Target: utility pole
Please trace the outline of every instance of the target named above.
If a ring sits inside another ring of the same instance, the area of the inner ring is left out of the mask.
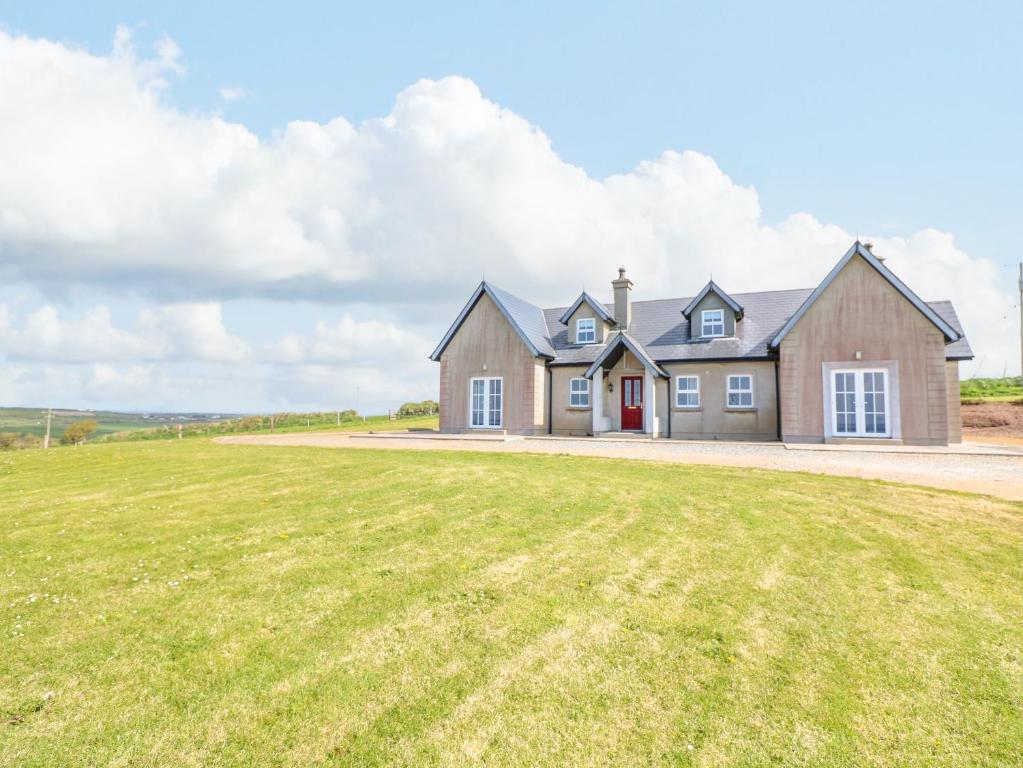
[[[52,408],[47,411],[46,430],[43,447],[46,450],[49,446],[51,434]]]
[[[1020,297],[1019,299],[1020,319],[1020,352],[1021,374],[1021,382],[1023,382],[1023,260],[1019,264],[1019,280],[1018,284]]]

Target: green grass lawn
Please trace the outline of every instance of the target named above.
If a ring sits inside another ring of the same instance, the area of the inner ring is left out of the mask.
[[[1023,504],[851,479],[572,457],[228,446],[188,440],[0,454],[0,764],[12,766],[387,765],[1020,765],[1023,740]]]
[[[965,401],[1007,401],[1023,399],[1023,378],[1017,377],[1010,377],[1006,378],[984,379],[968,379],[960,382],[961,398]]]

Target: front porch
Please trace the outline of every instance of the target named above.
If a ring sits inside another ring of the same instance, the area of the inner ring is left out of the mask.
[[[641,347],[626,334],[618,333],[609,343],[604,351],[584,374],[591,381],[592,436],[613,435],[617,437],[657,437],[662,435],[662,420],[658,410],[667,411],[667,387],[662,397],[658,398],[658,381],[667,381],[668,375],[653,362]]]

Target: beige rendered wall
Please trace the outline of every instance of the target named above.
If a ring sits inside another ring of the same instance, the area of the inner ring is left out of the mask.
[[[553,434],[588,434],[592,432],[592,409],[570,408],[570,379],[582,376],[589,366],[552,366],[554,391],[553,398]],[[621,430],[621,377],[626,376],[646,376],[646,371],[642,364],[631,352],[625,351],[617,364],[604,375],[602,402],[604,415],[610,417],[610,431]],[[656,395],[656,409],[662,417],[666,415],[665,392],[662,384]],[[614,389],[610,393],[607,389],[609,382]],[[593,399],[591,387],[591,404]]]
[[[774,363],[770,361],[735,361],[724,363],[704,363],[698,362],[661,365],[671,376],[670,382],[671,438],[696,439],[777,440],[777,408]],[[727,408],[727,377],[748,374],[753,377],[754,409]],[[699,376],[700,406],[696,409],[677,407],[675,398],[676,380],[679,375]]]
[[[588,366],[551,366],[553,387],[552,402],[552,415],[553,433],[563,435],[586,435],[592,433],[592,411],[591,407],[581,408],[574,408],[570,406],[570,379],[575,378],[582,378]],[[607,394],[605,389],[604,396],[606,400]],[[591,404],[593,399],[591,390]]]
[[[959,374],[959,361],[946,361],[946,370],[947,409],[948,417],[948,442],[953,443],[962,443],[962,438],[961,400]]]
[[[592,409],[570,408],[570,379],[582,376],[589,366],[551,366],[553,378],[553,434],[588,434],[592,432]],[[645,376],[645,369],[642,364],[631,352],[625,351],[617,364],[604,375],[602,401],[604,414],[610,418],[610,431],[621,430],[621,377],[626,376]],[[656,411],[662,416],[661,427],[663,432],[665,425],[663,418],[667,414],[665,385],[661,383],[656,395]],[[609,382],[614,389],[610,393],[607,389]],[[594,401],[591,385],[591,403]]]
[[[503,377],[503,429],[510,433],[546,433],[544,393],[544,365],[542,359],[534,358],[528,348],[488,295],[484,293],[441,355],[440,366],[440,429],[446,432],[469,431],[469,390],[471,377]]]
[[[791,330],[781,344],[779,364],[783,440],[800,442],[822,442],[824,438],[824,393],[822,363],[856,362],[862,367],[873,361],[893,361],[897,364],[899,410],[902,442],[914,444],[944,444],[948,441],[949,423],[944,337],[941,332],[875,270],[860,257],[854,257]]]

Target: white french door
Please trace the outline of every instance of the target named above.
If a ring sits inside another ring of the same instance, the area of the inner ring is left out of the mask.
[[[837,370],[832,372],[832,433],[837,436],[886,437],[891,436],[888,371],[884,370],[873,370],[856,369],[852,370]]]
[[[503,380],[499,376],[490,378],[471,378],[470,383],[470,423],[472,428],[498,428],[502,427],[503,401]]]

